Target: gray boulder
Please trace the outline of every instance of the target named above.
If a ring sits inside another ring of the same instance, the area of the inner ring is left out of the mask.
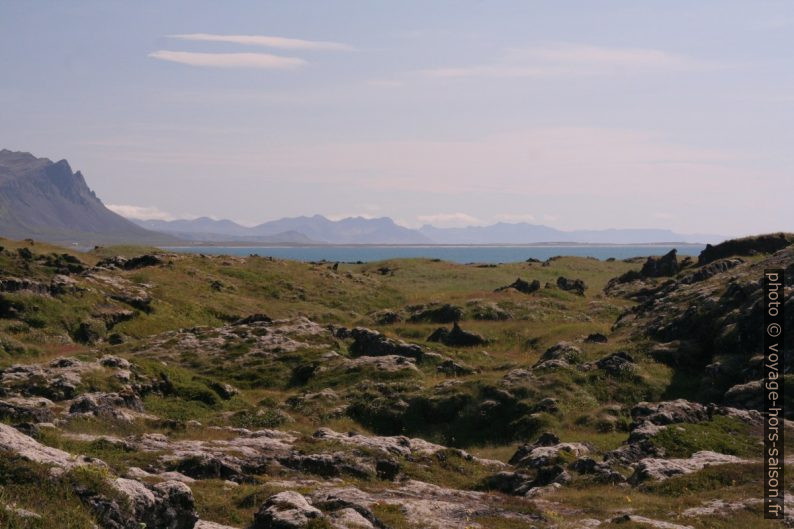
[[[255,515],[250,529],[305,529],[311,521],[322,517],[322,512],[308,503],[305,497],[295,491],[286,491],[274,495],[268,498]]]

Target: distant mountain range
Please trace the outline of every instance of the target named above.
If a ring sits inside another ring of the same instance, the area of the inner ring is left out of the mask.
[[[0,150],[0,236],[14,239],[33,238],[66,245],[73,244],[85,245],[130,243],[153,245],[174,244],[176,237],[147,230],[109,210],[89,188],[80,172],[74,173],[66,160],[54,162],[46,158],[36,158],[30,153],[5,150]]]
[[[488,226],[473,226],[461,228],[439,228],[428,225],[415,229],[400,226],[388,217],[376,218],[352,217],[334,221],[320,215],[278,219],[251,227],[246,227],[229,220],[216,220],[205,217],[188,220],[129,220],[109,210],[88,186],[80,172],[73,172],[66,159],[54,162],[46,158],[37,158],[30,153],[1,150],[0,155],[0,236],[17,239],[32,238],[63,244],[91,245],[128,243],[166,246],[184,243],[295,244],[395,244],[412,245],[437,244],[607,243],[623,244],[683,242],[698,243],[720,242],[724,237],[704,235],[686,235],[658,229],[623,229],[562,231],[543,225],[499,223]]]
[[[389,217],[371,219],[354,217],[333,221],[319,215],[309,217],[286,218],[264,223],[253,227],[245,227],[228,220],[215,220],[205,217],[192,220],[139,220],[133,221],[145,228],[170,234],[186,240],[209,242],[322,244],[514,244],[557,243],[628,244],[682,242],[691,243],[720,242],[724,237],[704,235],[683,235],[668,230],[650,229],[621,229],[562,231],[547,226],[522,223],[499,223],[488,226],[475,226],[459,228],[439,228],[426,225],[417,230],[399,226]]]
[[[333,221],[319,215],[309,217],[286,218],[268,222],[252,227],[245,227],[228,220],[215,220],[205,217],[192,220],[176,220],[172,221],[152,220],[134,220],[142,227],[174,235],[187,240],[211,242],[277,242],[299,244],[432,244],[433,241],[418,231],[400,226],[388,218],[367,219],[358,217]]]

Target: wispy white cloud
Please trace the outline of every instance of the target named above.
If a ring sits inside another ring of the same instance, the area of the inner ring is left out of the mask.
[[[305,60],[293,57],[286,57],[263,53],[207,53],[163,50],[159,50],[148,54],[151,58],[193,66],[204,67],[229,68],[278,69],[296,69],[306,64]]]
[[[705,67],[705,63],[700,62],[688,57],[654,49],[602,47],[590,45],[568,44],[555,44],[531,48],[507,50],[499,59],[491,63],[458,67],[449,67],[424,70],[419,72],[427,76],[438,78],[490,77],[499,78],[541,77],[616,75],[630,73],[647,73],[690,70]]]
[[[430,224],[439,227],[460,227],[476,225],[480,225],[484,223],[482,220],[474,216],[460,212],[454,213],[441,213],[422,215],[417,216],[417,220],[423,224]]]
[[[229,35],[198,33],[184,34],[168,35],[171,38],[190,41],[219,42],[293,50],[320,51],[354,51],[353,47],[347,44],[337,42],[325,41],[317,41],[273,36],[257,35]]]
[[[141,220],[173,220],[178,217],[172,214],[151,206],[141,206],[118,204],[107,204],[106,207],[112,211],[126,218]]]
[[[535,222],[537,219],[535,215],[528,213],[504,213],[495,215],[495,220],[502,222],[512,223],[529,222],[527,223]]]

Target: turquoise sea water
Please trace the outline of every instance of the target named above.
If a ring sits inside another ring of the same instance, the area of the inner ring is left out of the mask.
[[[308,246],[228,247],[214,246],[172,247],[168,250],[179,252],[200,253],[211,255],[224,255],[247,256],[252,254],[299,261],[364,262],[377,261],[398,258],[430,258],[462,263],[501,263],[525,261],[530,258],[542,260],[558,255],[592,257],[603,260],[608,258],[623,259],[631,257],[654,255],[661,255],[676,247],[680,255],[697,255],[705,246],[683,244],[678,245],[566,245],[498,246]]]

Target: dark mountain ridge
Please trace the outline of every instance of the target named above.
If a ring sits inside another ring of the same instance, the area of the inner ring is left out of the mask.
[[[37,158],[30,153],[5,150],[0,150],[0,234],[6,237],[19,239],[26,238],[40,239],[57,243],[86,245],[116,243],[165,244],[176,242],[174,237],[144,229],[108,209],[87,185],[81,172],[73,172],[67,160],[53,162],[46,158]]]

